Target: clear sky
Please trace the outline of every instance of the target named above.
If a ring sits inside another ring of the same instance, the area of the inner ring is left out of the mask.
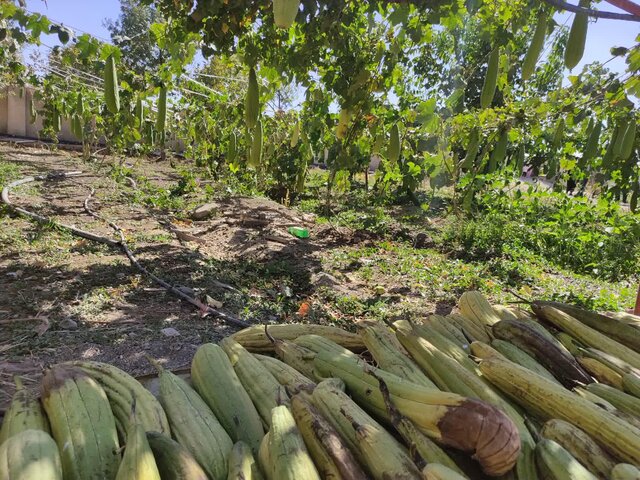
[[[116,18],[119,14],[119,0],[47,0],[46,3],[42,0],[27,0],[27,10],[34,12],[40,12],[55,21],[59,21],[73,29],[78,29],[89,33],[104,40],[110,39],[109,32],[102,25],[104,19],[109,18]]]
[[[611,59],[610,48],[614,46],[632,47],[635,43],[635,39],[640,33],[640,23],[605,19],[600,19],[589,23],[585,53],[581,61],[574,70],[578,73],[582,71],[583,66],[594,61],[604,62]],[[627,69],[623,58],[617,58],[606,65],[613,72],[622,73]],[[562,25],[566,22],[570,27],[574,14],[567,12],[555,14],[555,21]],[[620,13],[627,13],[609,4],[603,2],[598,5],[598,9]],[[568,0],[572,3],[578,3],[572,0]]]
[[[53,20],[58,21],[74,29],[85,31],[104,40],[109,38],[109,33],[103,25],[104,18],[116,18],[119,14],[119,0],[47,0],[46,4],[43,0],[28,0],[27,5],[29,10],[43,13]],[[635,42],[635,37],[640,34],[640,24],[636,22],[630,22],[600,19],[596,22],[590,22],[589,27],[585,54],[580,64],[576,67],[575,71],[580,72],[583,65],[597,60],[603,62],[610,58],[609,50],[613,46],[622,46],[631,47]],[[607,65],[614,72],[622,73],[626,68],[623,59],[616,59]],[[565,12],[556,14],[555,18],[558,23],[570,25],[573,15]],[[599,5],[599,9],[621,12],[616,8],[604,2]],[[43,41],[51,46],[57,44],[57,38],[49,36]]]

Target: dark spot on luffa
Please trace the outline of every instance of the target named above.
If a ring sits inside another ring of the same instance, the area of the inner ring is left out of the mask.
[[[447,412],[438,423],[438,428],[441,433],[443,443],[466,452],[471,452],[481,465],[485,473],[492,475],[501,475],[509,471],[515,465],[520,449],[520,437],[516,426],[509,417],[497,408],[482,401],[467,399],[457,406],[449,408]]]

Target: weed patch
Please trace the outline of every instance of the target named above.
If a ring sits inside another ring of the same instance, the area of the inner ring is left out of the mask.
[[[455,256],[471,261],[487,261],[498,258],[506,258],[513,261],[531,261],[532,255],[541,257],[552,264],[580,274],[616,281],[635,275],[640,269],[640,216],[623,211],[618,204],[604,199],[594,202],[583,197],[571,197],[562,193],[534,192],[514,196],[490,195],[485,197],[481,212],[471,219],[450,219],[443,228],[440,238],[440,244],[450,246]]]

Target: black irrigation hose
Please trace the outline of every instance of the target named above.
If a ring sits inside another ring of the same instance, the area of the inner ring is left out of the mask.
[[[91,216],[107,223],[120,237],[119,241],[82,230],[78,228],[55,221],[50,218],[42,216],[15,205],[10,201],[9,194],[11,189],[24,184],[36,181],[56,180],[79,176],[83,173],[79,171],[71,171],[69,172],[56,172],[44,175],[23,178],[10,183],[3,188],[0,198],[7,207],[14,212],[32,219],[40,223],[53,225],[69,231],[74,235],[119,249],[126,255],[132,265],[155,282],[173,294],[190,303],[203,311],[211,314],[229,324],[243,328],[250,327],[250,323],[244,321],[233,315],[213,308],[188,295],[152,273],[139,263],[127,244],[122,230],[118,225],[100,216],[90,208],[90,202],[95,192],[93,188],[84,202],[84,209]]]
[[[32,177],[27,177],[10,183],[3,188],[1,195],[1,201],[5,204],[12,210],[17,213],[35,220],[40,223],[49,224],[53,224],[64,229],[68,230],[73,234],[80,237],[108,245],[112,247],[119,247],[119,242],[77,228],[69,225],[54,221],[50,218],[44,217],[12,204],[9,198],[9,193],[11,189],[24,184],[36,181],[53,180],[60,179],[82,175],[81,171],[70,171],[72,172],[54,173]]]

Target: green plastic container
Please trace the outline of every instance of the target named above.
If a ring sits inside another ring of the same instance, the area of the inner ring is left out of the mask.
[[[308,229],[301,227],[295,227],[293,226],[288,228],[288,232],[293,235],[299,238],[307,238],[309,237],[309,233]]]

